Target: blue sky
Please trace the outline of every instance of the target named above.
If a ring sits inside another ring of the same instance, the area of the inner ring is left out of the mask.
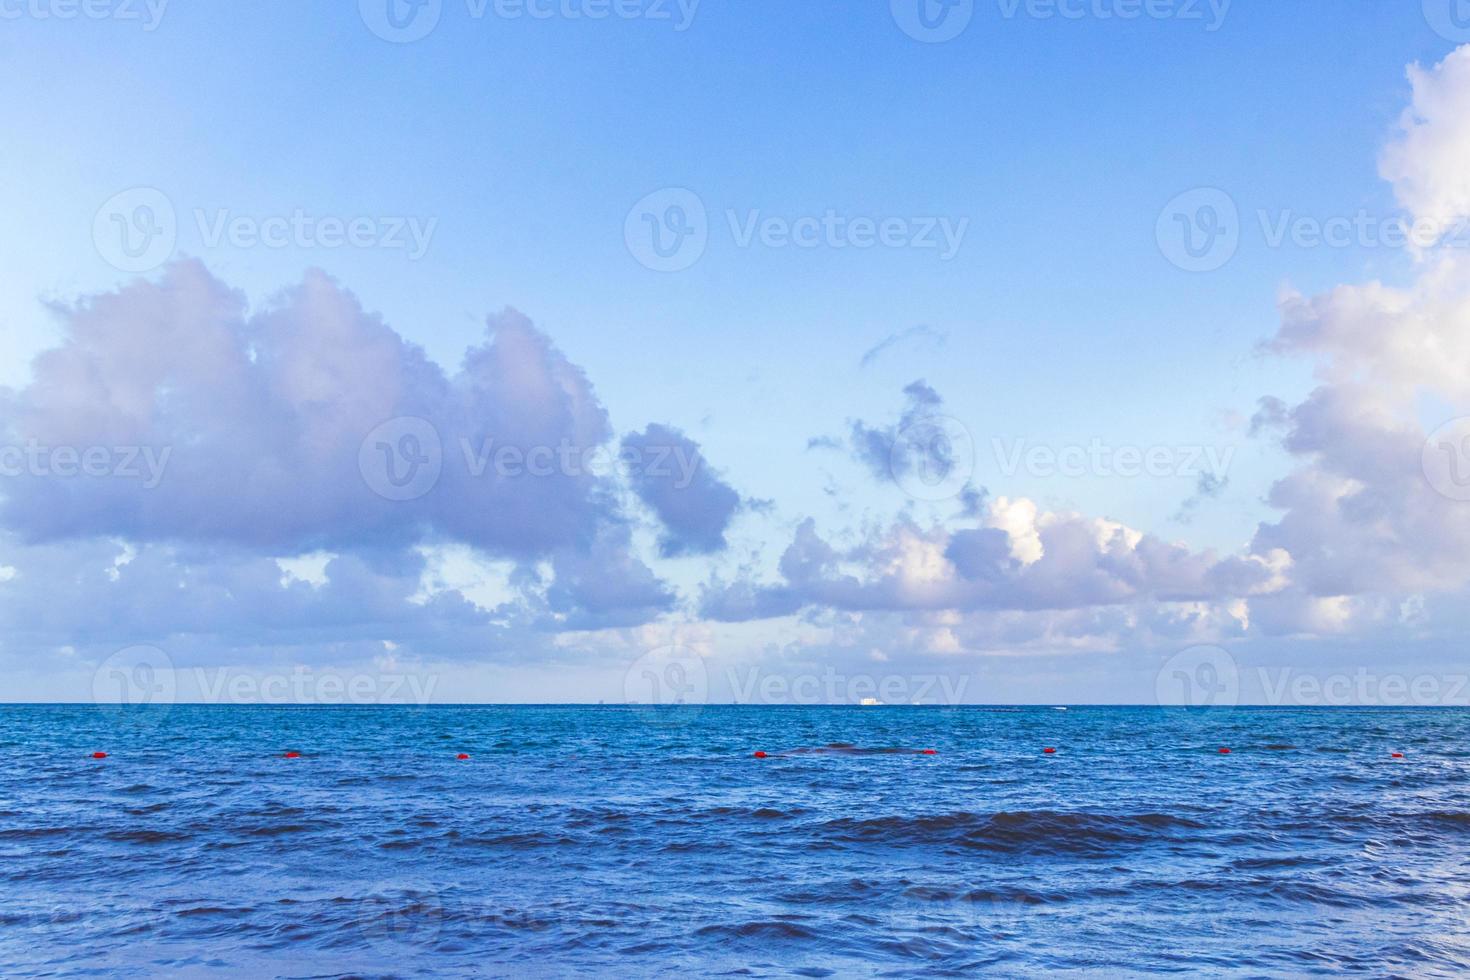
[[[916,501],[852,451],[854,426],[890,427],[906,408],[905,386],[921,379],[974,440],[973,490],[1108,521],[1217,557],[1250,554],[1260,525],[1280,518],[1271,487],[1310,455],[1248,431],[1263,396],[1298,406],[1322,380],[1321,344],[1287,358],[1261,352],[1281,328],[1283,290],[1316,297],[1342,284],[1415,282],[1427,260],[1402,247],[1271,245],[1263,220],[1401,214],[1403,187],[1380,177],[1380,159],[1411,99],[1408,65],[1434,66],[1456,50],[1415,4],[1160,4],[1167,17],[1118,18],[1126,3],[1069,4],[1079,17],[1040,16],[1049,6],[981,2],[958,37],[930,44],[906,35],[889,4],[626,4],[635,17],[590,20],[569,0],[547,18],[501,16],[445,0],[433,31],[411,43],[389,43],[368,29],[374,6],[192,3],[104,7],[104,19],[61,18],[56,0],[6,6],[0,38],[13,92],[0,107],[8,169],[0,382],[25,392],[34,354],[65,344],[70,319],[45,307],[123,288],[132,280],[93,240],[99,208],[139,187],[160,191],[173,213],[174,251],[264,311],[315,267],[453,376],[466,349],[485,342],[487,318],[514,307],[585,377],[606,419],[609,445],[652,424],[680,431],[742,504],[714,514],[721,548],[670,551],[667,515],[628,484],[604,518],[631,526],[627,553],[673,596],[666,606],[590,630],[554,630],[527,608],[496,643],[525,651],[516,668],[555,664],[557,681],[528,680],[516,693],[550,700],[571,675],[586,698],[658,629],[698,634],[724,657],[822,662],[831,650],[890,649],[916,613],[886,599],[861,617],[893,617],[892,632],[846,619],[860,612],[807,596],[798,613],[713,627],[699,598],[713,580],[779,586],[779,560],[809,518],[827,540],[860,549],[899,519],[963,530],[953,501]],[[153,643],[174,659],[255,665],[332,659],[308,610],[296,636],[249,637],[248,620],[137,628],[137,637],[94,637],[64,616],[11,645],[41,696],[126,641]],[[166,549],[192,567],[358,548],[346,516],[249,541],[203,528],[108,520],[116,500],[73,518],[13,505],[7,534],[76,556],[99,540]],[[1089,669],[1064,659],[1078,650],[1169,652],[1173,639],[1111,626],[1107,641],[1011,644],[994,636],[996,617],[1034,611],[1035,596],[959,610],[978,631],[945,661],[948,672],[1036,655],[1048,666],[1009,668],[1016,697],[1085,694]],[[1011,446],[1207,447],[1230,454],[1227,476],[1199,497],[1194,473],[1149,477],[1003,472],[995,441]],[[898,220],[910,235],[933,221],[964,229],[951,257],[941,248],[740,245],[739,225],[827,215]],[[1220,188],[1239,210],[1239,249],[1221,269],[1189,273],[1170,263],[1155,233],[1166,203],[1195,188]],[[209,241],[208,224],[225,216],[251,222],[295,214],[430,229],[423,248],[318,246],[296,235],[283,247]],[[708,246],[687,269],[647,269],[624,235],[631,208],[670,187],[690,190],[708,217]],[[554,561],[552,542],[512,555],[498,534],[464,534],[434,521],[418,543],[456,581],[485,578],[477,595],[514,599],[516,574]],[[1276,660],[1311,656],[1312,628],[1283,630],[1210,639],[1269,648]],[[1415,406],[1425,430],[1457,414],[1456,391],[1424,385]],[[405,663],[437,664],[445,651],[387,638]],[[86,507],[44,478],[18,492]],[[1417,581],[1383,593],[1394,602],[1425,592]],[[486,671],[506,669],[507,655],[485,653]],[[1241,594],[1191,595],[1191,601],[1242,601]],[[1075,609],[1126,609],[1090,597]],[[152,283],[167,275],[161,262],[141,272]],[[189,440],[153,429],[182,453]],[[939,656],[920,643],[912,664]]]

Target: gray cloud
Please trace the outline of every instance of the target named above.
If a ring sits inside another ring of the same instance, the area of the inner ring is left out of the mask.
[[[810,606],[850,611],[930,611],[1065,610],[1138,603],[1219,601],[1262,593],[1275,588],[1275,570],[1268,560],[1252,556],[1219,558],[1210,551],[1197,552],[1110,522],[1069,514],[1037,514],[1003,498],[990,510],[985,527],[951,530],[942,526],[923,527],[904,519],[849,548],[837,549],[818,534],[814,520],[802,521],[778,564],[781,581],[763,586],[747,580],[709,585],[701,598],[703,612],[712,618],[740,619],[782,615]]]
[[[111,534],[138,541],[218,542],[278,551],[407,544],[440,536],[499,554],[527,556],[589,540],[608,517],[608,499],[597,477],[582,469],[475,473],[475,452],[488,445],[524,451],[565,446],[582,455],[610,437],[605,414],[583,373],[513,310],[491,319],[485,342],[467,353],[460,371],[451,378],[326,276],[315,272],[256,313],[195,261],[170,266],[158,283],[140,281],[60,310],[64,341],[37,358],[29,386],[0,394],[0,430],[11,447],[138,447],[168,463],[155,487],[136,479],[57,476],[56,467],[27,468],[6,483],[0,523],[33,542]],[[362,465],[378,465],[364,441],[381,425],[406,417],[425,420],[433,428],[418,444],[442,469],[436,484],[412,500],[383,499]]]
[[[850,426],[849,441],[854,457],[865,466],[879,482],[892,482],[901,479],[908,471],[905,467],[930,465],[945,471],[952,461],[945,457],[945,447],[941,441],[926,441],[913,446],[905,445],[902,451],[895,452],[896,442],[904,432],[923,420],[934,415],[944,402],[937,391],[921,379],[904,386],[905,406],[896,424],[874,426],[855,419]]]
[[[649,424],[643,432],[627,434],[621,442],[625,457],[634,461],[629,474],[630,481],[639,498],[658,516],[665,530],[660,550],[666,556],[715,553],[726,548],[725,532],[742,502],[737,492],[715,474],[704,458],[698,444],[678,430],[667,425]]]
[[[1198,476],[1194,493],[1183,501],[1173,517],[1175,521],[1186,524],[1192,521],[1195,513],[1205,501],[1218,499],[1230,483],[1228,477],[1209,472],[1201,472]]]
[[[595,450],[615,458],[605,411],[584,374],[522,316],[511,310],[490,319],[484,341],[467,352],[459,371],[449,376],[331,280],[315,272],[256,311],[197,262],[180,262],[160,276],[57,308],[62,341],[36,359],[28,386],[0,392],[0,444],[8,448],[0,521],[8,577],[0,578],[0,621],[7,625],[7,649],[117,644],[130,638],[177,643],[220,657],[232,650],[312,651],[322,657],[381,654],[387,644],[413,654],[461,656],[540,648],[535,633],[642,624],[674,608],[675,595],[634,552],[614,476],[591,463]],[[452,589],[423,594],[423,548],[457,542],[511,570],[511,594],[500,609],[483,610]],[[719,534],[720,483],[706,471],[693,493],[706,507],[671,518],[690,542]],[[274,558],[316,551],[331,553],[322,585],[283,580]],[[135,476],[77,471],[89,450],[104,452],[114,471],[121,452],[160,464]],[[418,466],[435,477],[399,500],[376,466]]]

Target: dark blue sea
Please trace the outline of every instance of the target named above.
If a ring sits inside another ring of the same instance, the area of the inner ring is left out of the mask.
[[[1422,709],[1299,709],[736,707],[642,709],[634,707],[184,707],[0,706],[0,976],[894,976],[1196,973],[1248,976],[1331,974],[1462,976],[1470,969],[1470,711]]]

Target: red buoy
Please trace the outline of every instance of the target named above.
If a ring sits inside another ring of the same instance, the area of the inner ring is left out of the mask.
[[[471,757],[466,753],[459,753],[456,758],[459,760],[467,760]]]
[[[922,750],[922,754],[931,755],[937,754],[935,749],[930,748]]]
[[[300,752],[292,750],[284,753],[284,758],[291,759],[300,758]]]
[[[1222,747],[1218,749],[1219,754],[1231,754],[1231,750],[1227,747]]]
[[[1399,752],[1391,752],[1391,757],[1396,759],[1400,759],[1404,757],[1403,753]]]
[[[1056,749],[1052,747],[1043,747],[1043,754],[1055,754]]]
[[[767,752],[758,750],[754,752],[754,758],[767,758]]]
[[[107,757],[107,753],[99,751],[92,753],[91,757],[94,759],[103,759]]]

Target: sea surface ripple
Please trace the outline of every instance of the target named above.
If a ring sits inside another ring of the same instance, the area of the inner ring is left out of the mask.
[[[1196,973],[1233,976],[1371,975],[1464,976],[1470,963],[1470,712],[1440,709],[1276,709],[804,707],[280,707],[179,705],[168,707],[0,706],[0,973],[7,977],[114,976],[896,976]]]

